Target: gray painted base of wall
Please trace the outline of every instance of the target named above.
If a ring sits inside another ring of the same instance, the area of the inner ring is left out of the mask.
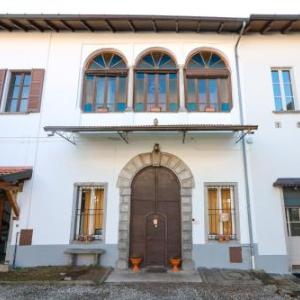
[[[289,259],[288,255],[259,255],[258,251],[258,247],[259,246],[255,245],[256,265],[256,269],[261,270],[263,270],[269,273],[289,274],[291,271],[289,268]]]
[[[65,265],[70,263],[70,257],[63,252],[68,248],[100,248],[106,251],[101,257],[101,265],[114,267],[118,258],[118,245],[114,244],[94,243],[94,244],[48,245],[18,246],[16,256],[16,267],[23,267],[44,266],[53,265]],[[250,250],[248,245],[242,245],[242,251],[243,263],[230,263],[229,251],[229,247],[233,247],[240,246],[240,244],[231,242],[227,243],[212,242],[205,244],[193,244],[193,258],[196,267],[216,268],[239,269],[251,269],[251,265]],[[278,273],[285,274],[289,273],[288,256],[286,255],[259,255],[257,245],[255,245],[256,261],[256,269],[261,270],[271,273]],[[7,258],[10,264],[13,264],[14,246],[9,246],[8,251]],[[92,257],[89,261],[89,257],[83,257],[78,263],[87,264],[92,263]]]
[[[87,245],[82,244],[60,245],[43,245],[21,246],[17,246],[15,265],[17,267],[49,266],[52,265],[63,265],[70,264],[70,256],[63,252],[68,248],[97,248],[104,249],[105,253],[101,257],[101,265],[106,266],[114,266],[118,256],[118,248],[116,244],[110,244],[99,243],[95,244],[91,244]],[[9,246],[7,255],[5,260],[9,260],[9,264],[12,265],[15,248],[15,246]],[[92,264],[93,261],[91,257],[84,256],[84,259],[78,260],[79,264]]]
[[[216,268],[235,269],[251,269],[251,263],[250,250],[249,245],[241,245],[237,243],[231,243],[233,242],[226,243],[213,242],[205,244],[199,244],[193,245],[193,257],[196,267]],[[289,274],[288,255],[259,255],[257,245],[254,246],[255,256],[255,269],[259,270],[263,270],[269,273]],[[229,253],[229,247],[237,247],[242,246],[242,263],[231,263]]]

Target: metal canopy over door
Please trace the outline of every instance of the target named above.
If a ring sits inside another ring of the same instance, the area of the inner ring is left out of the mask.
[[[131,213],[130,234],[130,256],[138,255],[143,258],[142,266],[168,266],[168,262],[170,258],[176,256],[181,257],[181,231],[180,184],[175,174],[170,170],[164,167],[147,167],[139,172],[134,179],[132,185]]]

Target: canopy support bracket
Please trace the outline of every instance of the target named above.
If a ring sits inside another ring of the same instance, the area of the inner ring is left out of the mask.
[[[118,131],[118,133],[122,140],[127,144],[129,144],[128,137],[128,132],[120,131]]]
[[[186,136],[186,131],[183,131],[182,134],[183,134],[182,139],[182,143],[185,144]]]
[[[242,131],[235,142],[236,144],[245,138],[245,136],[249,134],[253,134],[254,132],[250,130],[246,130],[248,131]]]
[[[52,135],[56,134],[67,141],[74,145],[76,145],[75,138],[74,139],[74,134],[72,133],[68,135],[62,132],[58,131],[51,131],[53,132],[49,135],[47,136],[54,136]]]

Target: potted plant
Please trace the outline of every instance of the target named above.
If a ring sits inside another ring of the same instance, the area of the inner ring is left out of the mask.
[[[132,265],[132,268],[133,272],[139,272],[140,270],[140,266],[142,259],[140,255],[134,254],[130,256],[130,261]]]
[[[221,235],[218,235],[218,240],[219,242],[223,242],[225,240],[223,235],[219,234]]]
[[[224,235],[225,241],[230,241],[230,235],[226,234],[228,235]]]
[[[170,262],[172,266],[172,272],[178,272],[179,270],[179,266],[181,262],[181,258],[177,256],[170,258]]]
[[[92,235],[87,235],[86,237],[87,241],[93,241],[94,240],[94,236]]]
[[[78,240],[82,242],[85,241],[85,236],[83,235],[79,235]]]

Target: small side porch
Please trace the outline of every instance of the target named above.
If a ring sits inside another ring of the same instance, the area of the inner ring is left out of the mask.
[[[23,191],[24,181],[30,179],[32,176],[32,167],[0,167],[0,271],[6,271],[8,267],[7,268],[5,264],[6,260],[6,253],[8,245],[10,241],[10,237],[11,227],[12,220],[18,220],[20,214],[20,210],[19,206],[17,202],[17,197],[18,193]]]

